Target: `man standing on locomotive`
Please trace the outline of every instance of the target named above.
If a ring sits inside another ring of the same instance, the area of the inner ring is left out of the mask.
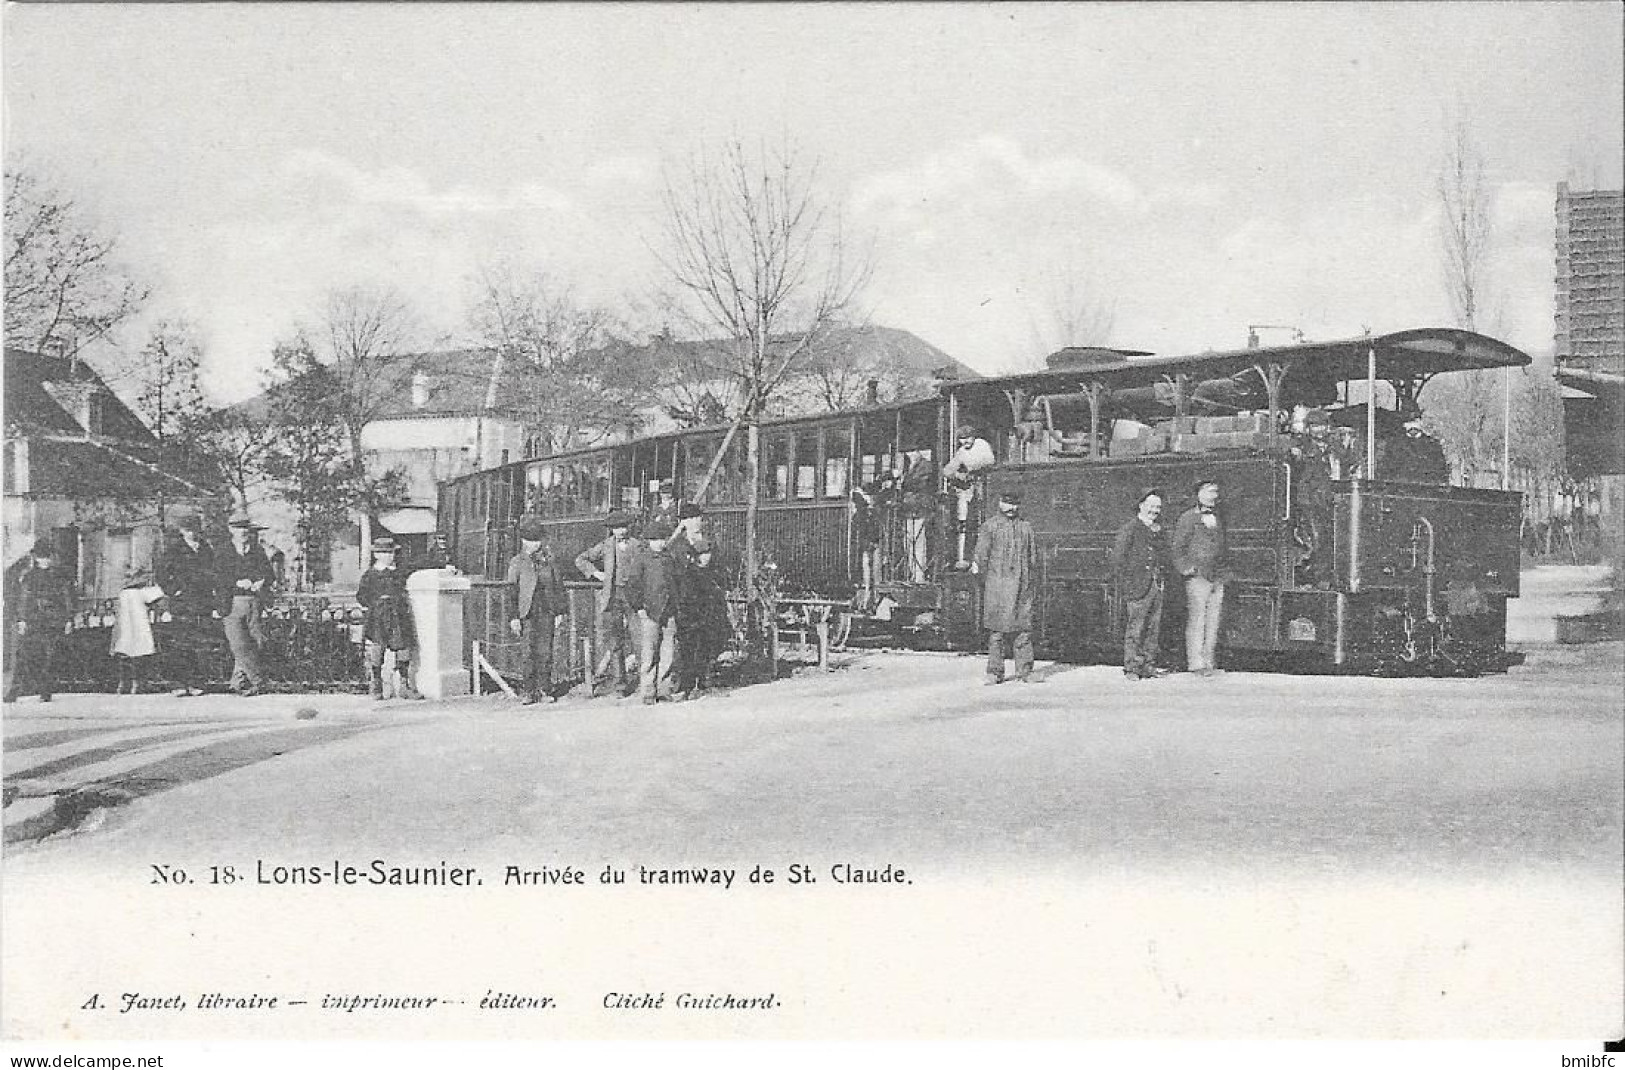
[[[1205,478],[1197,484],[1195,505],[1185,511],[1178,520],[1173,537],[1172,554],[1174,566],[1184,578],[1187,608],[1186,639],[1188,670],[1203,676],[1213,676],[1222,672],[1216,665],[1216,647],[1221,624],[1225,587],[1229,566],[1225,527],[1216,510],[1221,496],[1217,479]]]
[[[599,655],[592,680],[592,695],[604,694],[604,672],[608,671],[608,684],[623,696],[628,696],[636,691],[636,682],[628,689],[625,679],[626,646],[635,620],[627,600],[626,586],[632,574],[633,563],[639,554],[646,552],[639,540],[630,537],[630,518],[618,513],[606,517],[605,524],[610,536],[576,556],[574,563],[579,572],[600,584],[596,599],[598,614],[596,639]]]
[[[957,431],[958,448],[941,471],[953,491],[955,500],[956,562],[960,568],[966,564],[966,547],[970,506],[976,495],[978,474],[994,466],[997,460],[991,445],[979,435],[975,427],[967,425]]]
[[[1155,666],[1158,653],[1167,553],[1160,517],[1163,505],[1160,489],[1153,488],[1144,492],[1139,500],[1136,514],[1118,530],[1113,551],[1114,573],[1123,607],[1125,624],[1123,672],[1129,679],[1153,679],[1164,673]]]
[[[1022,499],[1018,490],[1006,490],[999,494],[998,513],[985,520],[978,533],[970,571],[983,577],[982,623],[989,633],[986,685],[995,685],[1004,682],[1004,636],[1010,635],[1016,678],[1023,683],[1032,682],[1033,650],[1031,631],[1038,560],[1034,530],[1030,522],[1016,517]]]
[[[546,530],[540,517],[530,515],[522,518],[517,526],[521,550],[510,560],[505,581],[516,585],[517,601],[516,616],[508,622],[512,634],[525,640],[527,656],[526,692],[522,702],[526,705],[536,704],[545,696],[549,702],[556,701],[557,695],[552,682],[555,637],[568,611],[568,597],[557,565],[544,544]]]

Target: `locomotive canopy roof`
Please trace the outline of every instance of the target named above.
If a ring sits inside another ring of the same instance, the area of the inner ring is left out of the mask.
[[[1101,381],[1115,389],[1149,386],[1183,372],[1194,382],[1239,377],[1263,365],[1313,366],[1318,378],[1338,381],[1361,380],[1367,376],[1369,352],[1375,348],[1377,378],[1392,380],[1419,380],[1445,372],[1524,366],[1532,362],[1527,354],[1493,338],[1463,330],[1447,328],[1420,328],[1384,335],[1170,357],[1144,357],[1098,360],[1035,372],[955,384],[956,389],[984,386],[1022,387],[1038,391],[1052,390],[1057,383]]]

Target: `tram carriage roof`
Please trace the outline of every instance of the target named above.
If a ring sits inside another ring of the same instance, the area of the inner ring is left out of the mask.
[[[1528,366],[1532,358],[1513,346],[1481,334],[1453,328],[1420,328],[1381,335],[1158,358],[1130,350],[1093,350],[1097,358],[1083,363],[1006,376],[942,381],[938,387],[940,395],[1020,388],[1035,396],[1073,391],[1094,380],[1114,391],[1146,391],[1182,372],[1191,375],[1193,391],[1200,383],[1226,379],[1259,382],[1253,369],[1272,363],[1290,368],[1311,364],[1327,378],[1342,382],[1367,378],[1369,350],[1375,348],[1377,377],[1392,380],[1422,380],[1439,373]],[[928,397],[824,413],[772,417],[762,421],[763,428],[840,419],[870,413],[934,405],[938,400]],[[674,429],[637,437],[633,443],[643,444],[725,433],[730,424],[721,423],[692,428]],[[508,468],[586,456],[634,444],[621,441],[511,463]]]
[[[1449,328],[1420,328],[1385,335],[1169,357],[1128,356],[956,384],[957,388],[1020,387],[1046,393],[1063,384],[1099,381],[1114,389],[1150,386],[1185,371],[1198,381],[1237,377],[1263,364],[1312,365],[1338,381],[1363,380],[1367,376],[1369,351],[1375,348],[1377,375],[1380,379],[1415,380],[1446,372],[1527,366],[1532,358],[1513,346],[1474,332]]]

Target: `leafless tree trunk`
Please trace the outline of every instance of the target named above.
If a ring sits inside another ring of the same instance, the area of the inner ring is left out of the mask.
[[[791,145],[750,150],[735,139],[714,152],[700,151],[680,174],[668,173],[664,194],[665,225],[655,251],[682,298],[678,309],[699,337],[722,335],[717,361],[738,385],[746,431],[748,480],[744,561],[745,589],[753,594],[758,588],[757,519],[761,478],[759,425],[770,397],[855,300],[870,276],[869,257],[853,254],[843,233],[840,216],[816,190],[816,165],[801,163]]]
[[[1435,182],[1440,210],[1440,262],[1442,278],[1457,326],[1469,331],[1494,331],[1499,325],[1499,304],[1494,295],[1491,264],[1494,249],[1493,194],[1487,177],[1487,165],[1465,118],[1455,121]],[[1504,466],[1501,458],[1508,430],[1504,406],[1507,381],[1500,372],[1465,372],[1439,377],[1429,389],[1428,429],[1441,440],[1461,483],[1475,486],[1482,474]]]

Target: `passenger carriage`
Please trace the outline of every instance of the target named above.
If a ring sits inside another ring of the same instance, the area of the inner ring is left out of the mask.
[[[1518,594],[1519,494],[1450,486],[1442,449],[1418,429],[1428,383],[1437,376],[1527,365],[1528,356],[1489,337],[1459,330],[1420,329],[1373,337],[1167,358],[1105,349],[1062,349],[1042,372],[941,383],[935,398],[769,422],[761,426],[758,552],[782,594],[838,602],[861,634],[961,650],[978,646],[978,581],[962,567],[955,518],[940,471],[962,426],[974,425],[993,447],[999,463],[982,476],[965,534],[969,540],[992,495],[1019,486],[1042,551],[1035,639],[1040,655],[1073,661],[1115,657],[1122,625],[1109,559],[1113,538],[1146,487],[1163,488],[1169,528],[1204,475],[1221,479],[1234,568],[1221,641],[1223,656],[1274,666],[1389,671],[1478,672],[1504,665],[1505,600]],[[498,579],[514,546],[514,524],[526,510],[543,516],[555,551],[567,559],[602,535],[602,519],[612,510],[647,510],[662,479],[706,508],[708,532],[735,565],[742,551],[748,485],[743,431],[735,435],[709,484],[700,488],[729,429],[711,426],[513,464],[448,482],[441,488],[440,523],[456,565]],[[869,489],[878,544],[867,586],[855,530],[864,527],[853,491]],[[1178,633],[1178,600],[1168,613],[1170,638]]]

